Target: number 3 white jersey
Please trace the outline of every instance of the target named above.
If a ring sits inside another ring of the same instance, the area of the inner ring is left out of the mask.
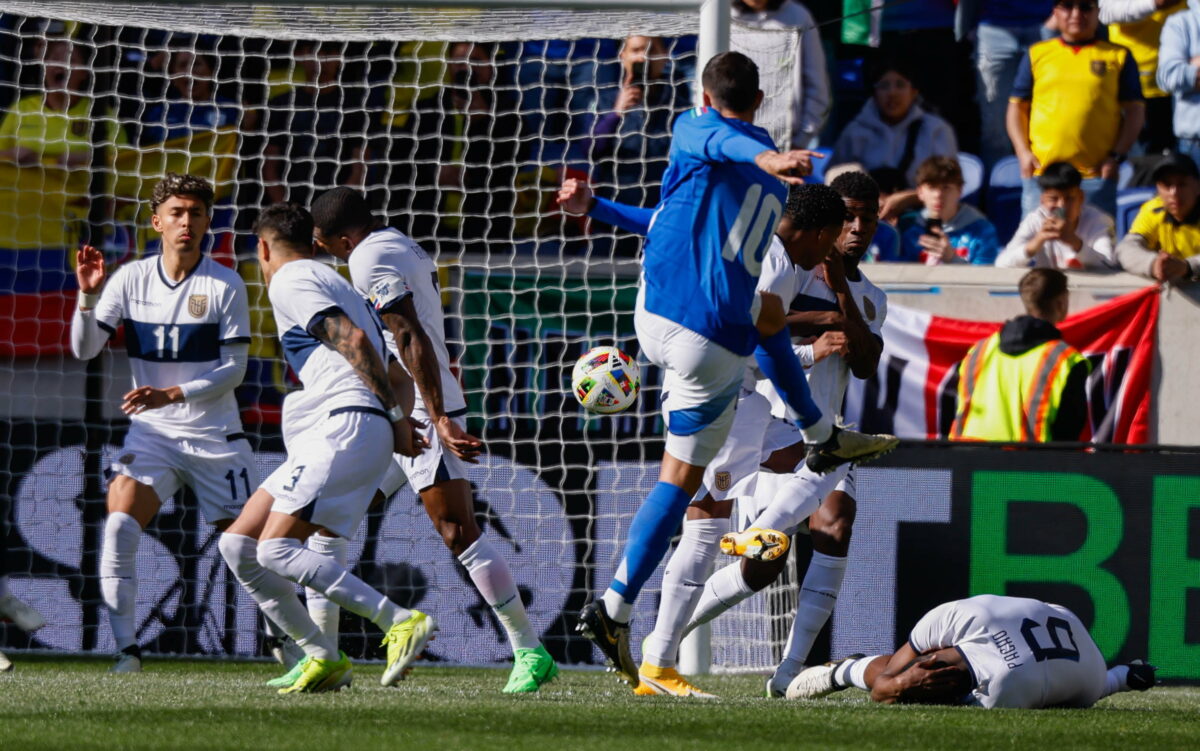
[[[389,358],[378,317],[347,281],[329,266],[312,259],[289,261],[276,271],[269,283],[268,292],[285,358],[304,386],[302,391],[291,393],[287,398],[287,420],[308,424],[333,411],[344,408],[365,409],[382,412],[383,406],[346,359],[339,352],[323,343],[313,332],[333,313],[340,312],[365,333],[385,364]]]
[[[190,274],[180,282],[172,282],[162,270],[161,255],[124,264],[105,285],[95,312],[96,323],[111,336],[122,325],[135,388],[146,386],[162,388],[184,384],[220,366],[222,345],[251,342],[247,296],[244,283],[237,273],[204,255]],[[232,390],[215,396],[187,401],[132,415],[131,422],[171,438],[222,438],[242,431],[239,412]]]
[[[908,642],[917,653],[949,647],[956,647],[967,661],[977,685],[966,702],[990,708],[1088,707],[1104,695],[1106,668],[1102,654],[1079,619],[1066,608],[1034,599],[980,594],[971,598],[945,603],[928,612],[913,628]]]
[[[432,343],[439,366],[444,409],[451,417],[465,413],[465,401],[460,385],[450,370],[441,297],[437,280],[437,266],[420,245],[394,228],[383,228],[370,233],[351,253],[348,263],[354,287],[369,301],[380,315],[392,311],[392,307],[411,295],[418,319]],[[389,348],[404,364],[391,333],[385,328],[385,336]],[[418,409],[424,407],[419,390],[416,396]]]

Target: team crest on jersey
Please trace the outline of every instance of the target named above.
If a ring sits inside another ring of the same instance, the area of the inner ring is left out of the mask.
[[[715,485],[717,490],[724,491],[728,490],[731,486],[732,482],[731,473],[722,471],[715,474]]]
[[[1106,62],[1102,60],[1093,60],[1090,64],[1090,68],[1092,73],[1099,77],[1103,77],[1105,75],[1107,68]]]
[[[869,298],[863,297],[863,313],[868,321],[874,321],[877,313],[874,303]]]
[[[198,294],[200,295],[190,295],[188,299],[188,311],[191,316],[196,318],[200,318],[204,316],[207,310],[208,304],[208,295]]]

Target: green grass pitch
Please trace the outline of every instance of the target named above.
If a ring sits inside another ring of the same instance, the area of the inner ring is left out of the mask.
[[[49,658],[17,654],[15,673],[0,675],[0,748],[7,750],[64,749],[246,749],[250,750],[467,749],[605,749],[615,751],[695,749],[900,748],[970,751],[995,748],[1059,751],[1080,748],[1138,750],[1200,748],[1200,687],[1173,687],[1111,697],[1090,710],[986,711],[969,708],[885,707],[871,704],[862,692],[851,690],[819,702],[806,703],[761,699],[763,679],[757,676],[708,676],[697,683],[721,696],[717,702],[635,697],[606,673],[566,670],[538,695],[513,697],[500,694],[507,673],[502,669],[418,668],[408,681],[388,690],[378,685],[379,665],[359,666],[353,687],[337,694],[283,697],[261,684],[280,672],[275,664],[147,659],[143,675],[111,676],[104,673],[109,663],[91,659]]]

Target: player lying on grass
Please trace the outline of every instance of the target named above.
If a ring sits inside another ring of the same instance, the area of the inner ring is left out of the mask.
[[[514,654],[514,666],[504,693],[533,692],[557,674],[557,665],[546,651],[527,614],[509,566],[478,528],[465,462],[475,462],[482,443],[466,432],[462,421],[467,411],[463,392],[450,368],[436,264],[416,242],[397,230],[379,225],[362,194],[345,187],[329,190],[314,201],[315,240],[321,249],[349,264],[351,279],[358,293],[369,300],[382,319],[389,350],[403,364],[417,386],[413,418],[427,426],[419,429],[430,447],[415,457],[397,455],[396,462],[416,491],[433,525],[506,631]]]
[[[258,481],[255,458],[244,433],[233,392],[244,376],[251,337],[246,286],[238,274],[200,252],[211,220],[213,187],[200,177],[170,173],[154,187],[150,203],[152,228],[161,234],[161,254],[123,265],[109,279],[102,252],[85,245],[76,256],[79,302],[71,323],[71,350],[78,359],[88,360],[98,355],[119,326],[123,326],[134,386],[121,405],[131,424],[109,482],[100,571],[101,588],[118,654],[111,672],[128,673],[142,670],[135,623],[137,551],[142,531],[167,500],[185,485],[192,488],[204,519],[222,531],[235,519]]]
[[[702,490],[688,508],[682,538],[666,567],[658,619],[645,648],[637,692],[709,697],[681,677],[675,668],[679,644],[714,563],[718,540],[727,529],[734,497],[763,509],[773,499],[779,507],[809,515],[831,488],[848,489],[844,468],[824,477],[805,467],[803,437],[790,421],[772,418],[769,399],[776,391],[751,367],[743,383],[729,437],[706,470]],[[874,369],[880,350],[878,336],[886,303],[883,294],[863,279],[858,279],[854,293],[847,287],[839,260],[844,252],[865,252],[877,215],[878,191],[871,205],[848,201],[825,186],[793,186],[775,241],[765,260],[757,288],[779,295],[792,309],[793,326],[809,326],[803,333],[824,333],[814,363],[813,346],[797,347],[797,353],[808,369],[809,386],[824,410],[835,415],[840,408],[850,366],[860,374]],[[822,613],[807,619],[824,621],[832,607],[829,582],[819,566],[811,586],[820,588],[801,603]],[[582,211],[594,203],[587,184],[567,180],[559,197],[571,211]],[[829,525],[839,527],[839,536],[848,536],[848,526],[840,519],[854,507],[830,492]],[[777,532],[756,530],[751,535],[771,539],[758,550],[776,555],[787,551],[788,537]],[[733,566],[722,580],[727,590],[752,592]],[[863,296],[863,307],[872,310],[872,328],[865,324],[854,301],[855,294]],[[769,459],[787,475],[759,474],[759,464]],[[610,205],[618,222],[637,215],[619,204]],[[844,571],[844,551],[841,561],[831,561],[837,575]],[[849,315],[836,315],[839,300],[852,311]],[[803,637],[788,643],[807,652]],[[758,564],[770,569],[770,582],[777,573],[773,564]],[[617,225],[637,233],[636,222]],[[709,608],[713,606],[712,592],[706,591]],[[795,312],[797,305],[817,310]],[[828,259],[832,247],[840,254]],[[873,188],[870,177],[859,175]]]
[[[804,670],[787,686],[787,699],[814,699],[853,686],[870,692],[872,700],[883,703],[966,704],[990,708],[1085,708],[1114,693],[1131,690],[1146,691],[1155,684],[1155,667],[1138,662],[1107,669],[1102,654],[1079,619],[1067,608],[1033,599],[988,594],[941,604],[917,621],[907,642],[892,655],[856,656]]]
[[[267,616],[280,625],[310,658],[293,684],[280,689],[280,693],[330,691],[349,685],[353,673],[350,661],[322,632],[301,603],[293,583],[321,592],[327,599],[376,624],[387,635],[388,655],[382,682],[386,686],[398,680],[432,634],[423,617],[390,601],[333,559],[305,547],[305,539],[322,529],[347,538],[354,534],[396,453],[413,456],[425,445],[399,404],[385,364],[389,357],[381,325],[374,311],[335,270],[314,260],[313,221],[307,210],[295,204],[277,204],[262,211],[257,222],[258,256],[285,356],[305,388],[289,397],[288,419],[304,426],[292,433],[285,462],[263,482],[219,541],[219,549],[236,576]]]
[[[770,400],[773,417],[767,417],[767,425],[747,424],[742,436],[764,435],[761,457],[746,450],[730,452],[727,463],[714,462],[715,473],[705,476],[708,487],[729,486],[725,498],[735,498],[752,521],[745,531],[723,536],[721,551],[746,557],[739,566],[722,567],[704,583],[693,617],[683,634],[727,611],[773,582],[785,569],[790,537],[808,521],[814,552],[800,590],[783,660],[767,682],[767,696],[781,697],[791,679],[802,669],[813,643],[833,611],[844,577],[856,505],[853,467],[843,466],[822,478],[803,466],[804,447],[794,433],[789,437],[778,398],[760,382],[758,394]],[[850,376],[869,377],[877,367],[882,350],[882,328],[886,315],[887,297],[858,267],[871,242],[878,223],[879,189],[871,178],[863,172],[847,172],[835,179],[831,187],[838,193],[847,213],[831,257],[811,275],[796,266],[763,272],[771,277],[771,288],[792,299],[789,324],[799,358],[805,364],[813,397],[825,412],[840,414]],[[751,424],[762,410],[750,409],[744,419]],[[757,461],[774,472],[758,472]]]
[[[666,448],[658,482],[632,520],[625,555],[604,598],[585,607],[580,617],[579,631],[594,641],[625,682],[638,684],[637,669],[628,649],[628,619],[636,596],[660,560],[703,478],[704,469],[724,443],[733,420],[735,402],[751,354],[781,395],[810,447],[808,462],[813,471],[826,472],[840,464],[878,454],[895,444],[891,436],[871,436],[839,428],[814,404],[785,328],[783,305],[777,296],[755,290],[764,257],[782,214],[786,193],[780,181],[801,182],[795,171],[811,171],[810,152],[776,153],[768,134],[751,123],[762,100],[756,65],[742,54],[730,52],[713,57],[702,75],[705,106],[677,119],[660,204],[654,209],[641,209],[646,241],[635,326],[642,351],[665,371]],[[611,202],[596,201],[589,213],[599,220],[612,223]]]

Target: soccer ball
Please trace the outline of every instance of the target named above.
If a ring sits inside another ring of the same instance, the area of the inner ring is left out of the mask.
[[[572,372],[572,389],[579,403],[586,409],[594,413],[611,414],[623,411],[633,404],[640,388],[640,370],[635,360],[614,346],[600,346],[590,350],[578,359]]]

